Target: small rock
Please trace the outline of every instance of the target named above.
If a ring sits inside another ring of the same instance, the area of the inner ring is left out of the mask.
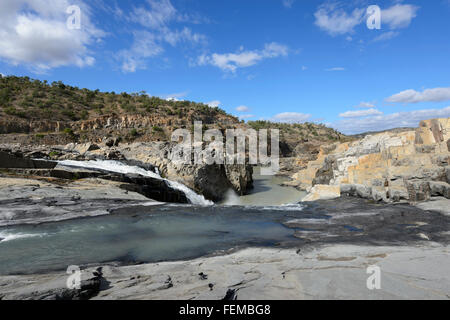
[[[102,267],[98,267],[94,273],[93,271],[93,275],[100,278],[103,276]]]
[[[199,275],[201,280],[207,280],[208,279],[208,275],[207,275],[202,272],[197,275]]]
[[[172,280],[170,276],[168,276],[168,278],[165,283],[167,286],[167,288],[172,288],[173,286],[173,284]]]
[[[109,160],[124,160],[125,158],[119,151],[115,150],[114,150],[106,153],[106,159]]]
[[[228,290],[225,296],[222,300],[227,301],[232,301],[237,300],[237,290],[235,289],[228,289]]]
[[[105,143],[107,147],[111,147],[110,148],[114,146],[114,139],[110,138],[108,139],[107,139]]]

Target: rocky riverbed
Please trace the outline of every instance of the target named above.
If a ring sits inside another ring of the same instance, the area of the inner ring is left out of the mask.
[[[279,300],[323,299],[450,299],[450,278],[447,270],[450,263],[449,248],[435,243],[425,243],[414,246],[384,246],[380,247],[345,245],[324,246],[319,248],[287,249],[274,249],[250,248],[228,255],[177,262],[169,262],[121,267],[103,266],[101,279],[93,277],[98,268],[89,268],[82,271],[84,290],[76,293],[65,289],[68,275],[64,272],[40,275],[0,277],[0,298],[5,299],[37,299],[90,298],[98,300],[133,299],[147,299],[220,300],[227,296],[238,300],[269,299]],[[371,265],[379,266],[381,270],[381,288],[372,290],[367,289],[367,268]]]
[[[443,154],[425,153],[429,148],[416,148],[424,143],[410,143],[410,133],[406,132],[403,140],[384,134],[347,145],[345,154],[338,153],[340,146],[330,149],[324,148],[317,161],[309,164],[304,174],[311,174],[311,192],[306,200],[318,200],[301,203],[298,193],[279,186],[273,189],[292,200],[271,205],[251,196],[243,198],[253,203],[224,201],[222,205],[215,205],[185,186],[181,182],[211,199],[224,199],[230,190],[234,197],[250,192],[253,181],[252,167],[234,166],[176,167],[160,155],[171,150],[168,143],[119,145],[117,141],[104,141],[100,145],[90,144],[47,147],[0,145],[0,299],[346,299],[450,299],[450,279],[448,275],[450,232],[450,202],[444,188],[436,188],[448,182],[433,179],[433,172],[446,173],[448,160],[442,138],[438,145]],[[423,180],[408,197],[396,197],[397,176],[410,183],[416,178]],[[82,272],[81,289],[67,289],[68,265],[80,265]],[[374,265],[381,269],[381,289],[367,289],[367,267]],[[381,173],[391,173],[398,169],[398,174],[390,177],[381,198],[373,197]],[[413,146],[426,166],[404,171]],[[354,167],[345,162],[351,152],[365,147],[373,139],[372,147],[357,156]],[[271,186],[256,181],[254,192],[269,199]],[[365,157],[390,160],[388,166],[370,166]],[[419,142],[431,136],[421,131]],[[371,186],[355,183],[369,180]],[[415,169],[414,179],[404,173],[410,174]],[[297,185],[295,179],[286,184]]]
[[[191,236],[189,232],[182,243],[202,252],[200,257],[188,260],[168,262],[166,260],[179,260],[175,254],[155,263],[117,261],[81,265],[83,285],[81,290],[70,290],[66,288],[67,275],[65,271],[24,275],[0,276],[0,298],[7,299],[222,299],[226,296],[241,299],[450,299],[450,279],[447,271],[450,264],[449,246],[450,236],[450,217],[445,210],[440,212],[403,204],[394,205],[369,203],[366,199],[342,198],[338,200],[319,201],[302,207],[272,208],[265,207],[259,208],[238,207],[176,208],[149,207],[143,210],[136,207],[125,207],[111,211],[110,217],[120,216],[134,218],[142,228],[159,216],[171,217],[171,224],[188,211],[192,213],[181,223],[185,226],[177,232],[190,229],[188,221],[192,221],[197,226],[212,219],[224,222],[205,229],[208,246],[189,240]],[[381,290],[367,290],[366,281],[369,276],[366,272],[369,265],[375,265],[381,268]],[[209,247],[223,236],[218,232],[228,225],[232,241],[216,250],[201,250]],[[254,229],[271,225],[285,228],[286,232],[272,234],[271,241],[258,242],[258,238],[269,233]],[[162,241],[149,234],[148,240],[141,237],[140,244],[153,243],[152,247]],[[115,241],[120,240],[122,248],[127,240],[115,233]],[[120,222],[121,228],[129,235],[127,223]],[[241,225],[246,221],[256,221],[246,229]],[[105,225],[97,218],[90,218],[95,225]],[[161,224],[158,235],[165,239],[164,230]],[[175,248],[166,247],[165,253],[176,252]],[[237,223],[244,229],[238,230],[232,223]],[[445,203],[448,208],[449,200],[441,199]],[[73,227],[77,225],[77,220],[72,220]],[[197,236],[202,237],[202,232],[196,231]],[[0,242],[0,246],[9,244]]]

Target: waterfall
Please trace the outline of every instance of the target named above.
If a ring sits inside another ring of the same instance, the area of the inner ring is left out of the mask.
[[[127,165],[121,162],[112,160],[97,160],[83,161],[66,160],[62,161],[58,161],[59,164],[65,166],[76,167],[90,169],[96,169],[125,174],[136,174],[166,181],[172,189],[178,190],[183,192],[192,204],[204,206],[210,206],[214,204],[214,202],[205,199],[203,196],[196,193],[192,190],[186,186],[181,183],[162,178],[159,174],[142,168],[137,166],[133,166]]]

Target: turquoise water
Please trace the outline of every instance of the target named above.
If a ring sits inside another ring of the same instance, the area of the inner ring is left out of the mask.
[[[263,177],[256,172],[254,176],[255,186],[250,195],[238,197],[230,193],[228,199],[222,204],[210,206],[192,205],[174,205],[168,204],[160,206],[123,208],[111,215],[43,224],[34,226],[28,225],[5,228],[0,228],[0,274],[35,273],[66,269],[70,265],[81,265],[111,262],[136,263],[186,259],[215,253],[244,246],[274,246],[287,241],[295,241],[294,230],[286,227],[281,223],[289,219],[302,217],[303,205],[297,204],[305,194],[292,188],[279,186],[285,179],[277,177]]]
[[[281,222],[302,215],[300,206],[285,207],[286,211],[275,208],[229,207],[220,206],[206,207],[178,206],[166,205],[161,207],[133,207],[112,215],[44,224],[33,226],[20,226],[8,228],[0,228],[0,237],[5,238],[0,243],[0,274],[38,273],[53,270],[64,270],[70,265],[80,265],[118,261],[127,263],[152,262],[193,258],[243,246],[274,246],[286,241],[294,240],[294,230],[284,227]]]
[[[290,187],[280,185],[288,179],[284,177],[274,176],[261,176],[260,173],[259,168],[255,168],[253,176],[254,186],[249,195],[241,196],[237,196],[234,192],[230,191],[228,193],[225,200],[222,204],[236,205],[240,205],[244,206],[248,205],[267,206],[273,206],[278,205],[298,203],[305,197],[307,193]]]

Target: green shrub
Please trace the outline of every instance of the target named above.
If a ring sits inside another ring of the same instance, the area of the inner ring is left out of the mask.
[[[80,117],[82,120],[86,120],[88,119],[88,115],[89,115],[87,111],[86,110],[82,110],[80,116]]]
[[[135,137],[137,137],[139,135],[138,131],[134,128],[130,130],[130,136]]]
[[[69,128],[65,128],[63,131],[66,135],[73,136],[74,136],[74,133],[73,129]]]
[[[4,109],[4,112],[9,115],[14,116],[20,117],[22,118],[26,118],[26,114],[25,112],[16,110],[16,108],[11,106]]]

